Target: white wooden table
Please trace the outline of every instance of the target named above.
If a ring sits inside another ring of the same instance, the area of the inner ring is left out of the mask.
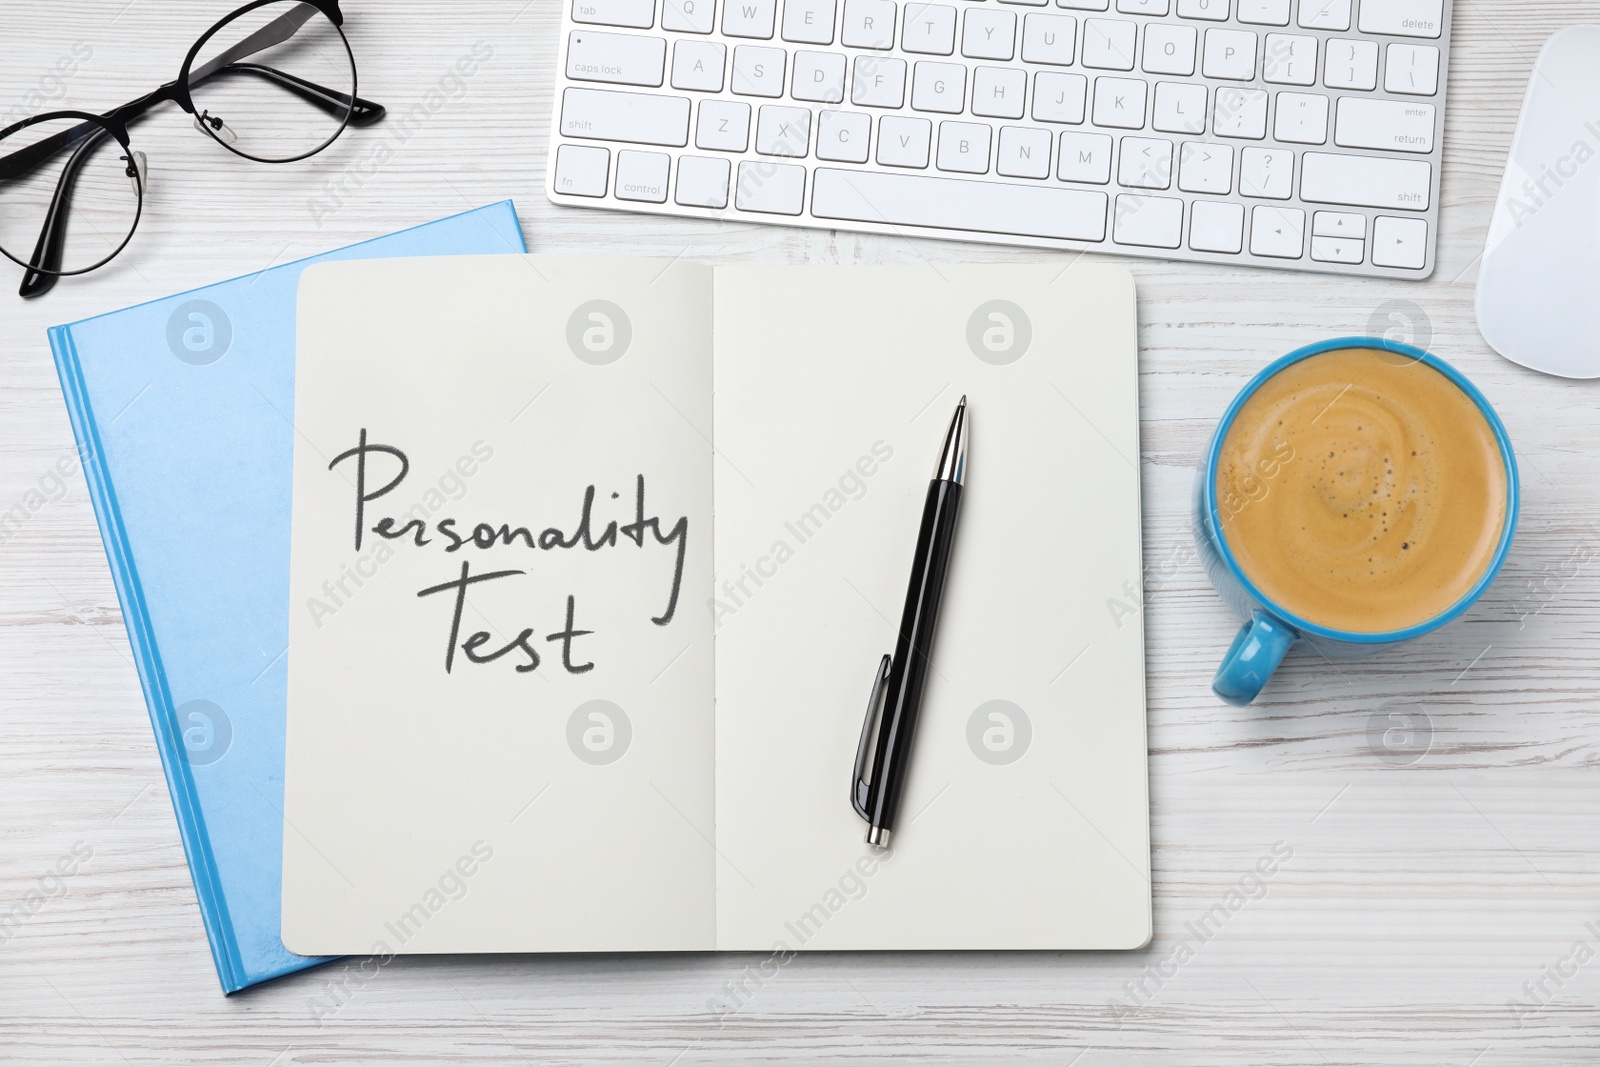
[[[152,169],[144,222],[131,248],[110,267],[28,304],[13,295],[21,271],[0,269],[0,513],[42,486],[52,499],[0,546],[0,914],[15,906],[75,847],[93,853],[0,948],[0,1061],[33,1064],[591,1063],[1037,1061],[1061,1064],[1580,1064],[1600,1052],[1600,699],[1600,386],[1546,379],[1501,360],[1482,343],[1471,315],[1477,260],[1526,78],[1543,37],[1564,25],[1600,20],[1600,2],[1458,0],[1438,270],[1430,282],[1409,284],[1130,261],[1140,288],[1150,749],[1156,937],[1149,950],[1125,954],[867,954],[797,958],[720,1021],[707,1003],[756,959],[729,955],[397,959],[370,981],[348,981],[342,1009],[319,1023],[309,1005],[341,971],[313,972],[228,999],[220,996],[91,507],[80,474],[56,491],[47,474],[74,450],[44,328],[336,247],[510,196],[534,251],[603,251],[751,262],[1019,261],[1040,255],[978,246],[554,209],[541,195],[560,0],[346,0],[363,92],[401,115],[441,86],[448,96],[372,174],[359,170],[389,126],[352,132],[315,161],[280,168],[247,163],[204,139],[175,108],[136,130]],[[1225,402],[1267,360],[1311,340],[1377,329],[1425,343],[1469,374],[1500,409],[1519,451],[1526,499],[1516,549],[1500,582],[1461,623],[1403,650],[1345,669],[1296,653],[1255,708],[1231,710],[1209,694],[1209,678],[1235,627],[1192,556],[1186,517],[1192,470]],[[174,76],[188,43],[231,5],[225,0],[2,0],[0,126],[44,96],[50,106],[103,110]],[[444,79],[477,41],[494,56],[463,85]],[[1275,847],[1293,855],[1261,886],[1240,879]],[[1397,706],[1422,728],[1383,734]],[[69,76],[49,75],[76,48],[90,53]],[[330,181],[352,191],[328,213]]]

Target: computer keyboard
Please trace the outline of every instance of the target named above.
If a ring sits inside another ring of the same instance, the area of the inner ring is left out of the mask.
[[[1448,0],[565,0],[547,190],[555,203],[645,212],[1413,279],[1433,272],[1451,11]]]

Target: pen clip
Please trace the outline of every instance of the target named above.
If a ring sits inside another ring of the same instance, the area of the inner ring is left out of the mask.
[[[881,701],[893,658],[885,653],[877,671],[868,704],[855,760],[851,789],[852,806],[859,816],[870,823],[871,817],[864,806],[870,788],[865,778],[866,761],[879,717]]]

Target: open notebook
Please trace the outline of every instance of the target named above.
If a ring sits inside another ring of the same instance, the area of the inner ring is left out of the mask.
[[[1151,932],[1142,623],[1135,295],[1129,274],[1108,266],[708,267],[666,260],[504,257],[335,264],[308,269],[300,286],[283,883],[283,941],[304,953],[846,949],[1110,949],[1142,946]],[[969,395],[972,450],[953,567],[893,852],[870,851],[849,800],[850,769],[877,660],[892,646],[927,484],[954,404]]]

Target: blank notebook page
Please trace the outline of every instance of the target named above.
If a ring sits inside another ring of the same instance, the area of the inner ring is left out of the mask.
[[[1128,272],[1105,266],[737,267],[715,272],[715,437],[718,456],[715,523],[717,946],[724,949],[1109,949],[1141,946],[1151,935],[1142,619],[1109,606],[1141,582],[1135,291]],[[877,661],[894,644],[927,485],[957,400],[966,393],[971,413],[969,469],[949,582],[893,853],[875,859],[849,801],[850,770]]]

